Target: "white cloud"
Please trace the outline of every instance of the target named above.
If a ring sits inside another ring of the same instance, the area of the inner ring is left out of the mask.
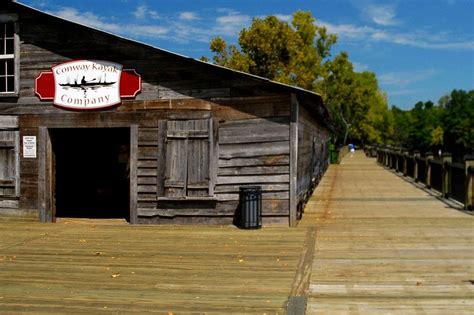
[[[145,18],[147,11],[147,6],[143,5],[141,5],[136,8],[136,9],[133,13],[133,14],[137,19],[141,19]]]
[[[278,14],[274,14],[274,16],[278,18],[280,20],[286,22],[291,22],[292,18],[292,15]]]
[[[362,63],[356,62],[353,61],[352,63],[354,67],[354,70],[357,72],[362,72],[367,71],[369,67],[368,66],[368,65]]]
[[[326,27],[330,33],[337,34],[340,39],[357,42],[358,43],[363,41],[368,42],[382,42],[401,45],[427,49],[444,50],[474,50],[474,41],[470,39],[461,38],[457,35],[449,33],[445,31],[437,33],[418,31],[410,33],[405,33],[367,26],[359,26],[351,24],[334,24],[324,21],[320,21],[319,24]]]
[[[354,39],[361,39],[368,36],[376,31],[375,29],[370,27],[364,26],[357,26],[350,24],[334,24],[320,20],[318,24],[322,26],[325,26],[330,33],[338,34],[340,37]]]
[[[179,19],[184,20],[189,20],[189,21],[198,19],[198,17],[196,13],[194,12],[181,12],[179,15]]]
[[[366,8],[366,12],[374,23],[385,26],[395,25],[399,24],[399,21],[395,19],[396,15],[396,10],[394,6],[390,5],[370,5]]]
[[[68,20],[98,29],[117,34],[122,34],[122,35],[138,37],[159,38],[168,33],[169,29],[160,26],[154,25],[123,24],[106,22],[100,17],[90,12],[81,13],[74,8],[66,7],[57,12],[51,12],[53,14]]]
[[[155,19],[159,19],[160,17],[157,11],[153,10],[149,10],[151,9],[147,6],[145,5],[139,5],[133,13],[134,17],[138,19],[144,19],[149,17],[150,18]]]
[[[241,29],[248,25],[251,21],[251,17],[248,15],[244,15],[232,12],[233,13],[217,17],[216,20],[217,24],[213,30],[216,31],[216,35],[218,34],[230,36],[237,36]]]
[[[217,23],[222,25],[229,24],[242,24],[247,22],[250,20],[250,16],[246,15],[231,14],[229,15],[221,16],[216,19]]]
[[[410,72],[394,72],[382,74],[378,76],[378,79],[381,85],[390,85],[405,86],[412,83],[425,80],[434,76],[439,72],[434,69],[428,69],[424,70]]]

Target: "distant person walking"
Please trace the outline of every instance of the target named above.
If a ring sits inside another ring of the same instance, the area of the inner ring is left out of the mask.
[[[351,158],[354,154],[355,150],[355,145],[351,143],[351,144],[348,145],[350,153],[351,153]]]

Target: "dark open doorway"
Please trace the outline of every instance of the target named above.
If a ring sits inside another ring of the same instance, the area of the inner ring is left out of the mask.
[[[125,218],[129,221],[129,177],[130,131],[126,128],[101,128],[87,129],[55,129],[52,133],[52,148],[55,159],[55,183],[56,217],[97,218]]]

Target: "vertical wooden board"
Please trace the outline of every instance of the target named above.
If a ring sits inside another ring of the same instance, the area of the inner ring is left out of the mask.
[[[291,107],[290,130],[290,210],[290,226],[296,226],[297,222],[297,188],[298,146],[298,112],[299,106],[296,95],[292,93],[291,100]]]
[[[167,124],[166,120],[158,120],[158,142],[157,171],[157,197],[164,197],[165,195],[164,182],[165,178],[166,164],[166,156],[167,152],[166,147],[166,140]]]
[[[38,204],[40,220],[42,222],[47,222],[46,209],[46,166],[47,136],[48,131],[46,127],[39,127],[38,152],[38,160],[39,164],[38,171]]]
[[[4,149],[0,149],[0,179],[7,179],[9,178],[9,174],[8,169],[9,169],[8,165],[9,161],[9,151],[10,150],[2,148]]]
[[[188,141],[187,186],[187,196],[196,197],[208,196],[209,188],[209,120],[189,120],[187,129],[194,132],[196,131],[201,134],[207,133],[207,138],[202,138],[194,137],[192,132],[188,137]]]
[[[166,162],[165,191],[167,197],[182,197],[186,196],[187,168],[187,153],[188,139],[167,137]],[[168,121],[167,128],[168,131],[182,131],[186,130],[187,122],[174,120],[175,121]]]
[[[217,181],[218,165],[218,160],[219,136],[218,132],[219,128],[219,122],[217,118],[209,119],[210,142],[209,140],[210,146],[209,173],[210,177],[209,182],[209,196],[214,196],[215,185]]]
[[[14,174],[15,178],[15,196],[18,197],[20,196],[20,138],[19,131],[15,131],[15,147],[14,151],[15,157],[15,170]]]
[[[129,207],[130,215],[130,224],[136,224],[138,219],[137,215],[138,193],[137,173],[138,155],[138,125],[131,125],[130,130],[130,155],[129,159],[130,167],[130,184],[130,203]]]
[[[18,169],[16,163],[16,155],[15,157],[16,149],[15,151],[16,145],[17,135],[18,131],[10,130],[0,131],[0,142],[3,144],[0,148],[0,179],[5,180],[16,180],[16,173]],[[5,191],[2,195],[6,195]]]

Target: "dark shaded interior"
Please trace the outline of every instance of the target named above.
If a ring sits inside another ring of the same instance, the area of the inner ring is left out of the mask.
[[[57,129],[52,132],[52,143],[55,160],[55,179],[56,217],[93,218],[125,218],[129,221],[129,160],[130,144],[129,128],[102,128],[84,129]]]

